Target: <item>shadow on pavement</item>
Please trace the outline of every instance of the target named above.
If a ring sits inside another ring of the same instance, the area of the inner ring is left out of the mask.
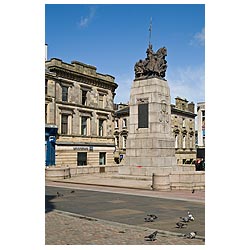
[[[51,201],[52,200],[57,196],[53,195],[45,195],[45,213],[47,213],[52,211],[56,208],[55,207]]]

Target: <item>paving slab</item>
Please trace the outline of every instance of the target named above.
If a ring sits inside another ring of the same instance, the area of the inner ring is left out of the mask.
[[[175,234],[167,231],[159,230],[155,241],[147,241],[144,237],[154,232],[154,230],[146,227],[141,227],[118,223],[86,217],[75,214],[55,210],[45,214],[45,244],[48,245],[153,245],[205,245],[205,239],[198,237],[194,239],[189,239],[183,236],[183,234]]]
[[[180,230],[180,233],[165,230],[166,226],[165,222],[162,220],[152,225],[145,223],[141,223],[133,225],[140,218],[144,216],[140,211],[143,207],[137,209],[129,208],[124,200],[120,199],[111,199],[107,201],[106,205],[108,208],[108,203],[122,207],[115,209],[111,209],[104,214],[97,213],[98,211],[90,213],[91,216],[75,213],[69,213],[65,211],[55,209],[47,212],[45,216],[46,238],[45,240],[47,245],[205,245],[204,235],[192,240],[184,237],[184,230]],[[189,201],[196,203],[200,203],[205,205],[205,191],[203,190],[192,192],[187,190],[155,191],[151,190],[151,180],[136,178],[138,177],[128,178],[120,178],[115,175],[103,174],[98,174],[94,175],[84,175],[73,177],[69,179],[49,181],[49,180],[44,181],[47,187],[58,187],[67,189],[96,191],[105,193],[120,194],[125,194],[137,196],[155,197],[172,200]],[[160,231],[155,242],[151,242],[144,239],[145,236],[153,232],[156,228]],[[169,217],[176,208],[175,204],[171,211],[171,203],[168,203]],[[158,212],[166,206],[158,203],[155,208]],[[133,221],[124,220],[124,224],[122,218],[130,214]],[[118,222],[112,221],[112,218],[119,218]],[[94,197],[93,204],[98,204]],[[195,210],[196,204],[191,209]],[[111,211],[111,216],[107,213]],[[182,211],[186,212],[186,208]],[[181,207],[178,208],[181,212]],[[172,225],[175,222],[171,221]],[[57,200],[59,205],[60,201]],[[169,220],[169,218],[164,219]]]

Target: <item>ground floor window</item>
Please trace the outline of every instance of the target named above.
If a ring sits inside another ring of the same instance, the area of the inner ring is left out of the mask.
[[[106,165],[106,152],[100,152],[99,155],[99,165]]]
[[[77,166],[82,166],[87,165],[87,152],[78,152],[77,155]]]

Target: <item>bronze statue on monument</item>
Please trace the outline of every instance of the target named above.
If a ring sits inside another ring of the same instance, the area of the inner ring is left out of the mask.
[[[149,46],[146,52],[147,54],[147,58],[146,56],[145,60],[140,60],[136,63],[134,67],[135,75],[135,79],[144,79],[154,77],[164,78],[167,67],[167,62],[165,59],[166,54],[167,56],[167,51],[165,47],[159,48],[155,54],[152,48],[152,44],[149,44]]]
[[[162,78],[162,80],[165,76],[165,74],[167,67],[167,62],[165,59],[166,54],[167,56],[167,51],[165,47],[158,49],[156,53],[154,53],[151,42],[150,43],[152,28],[152,19],[151,17],[149,32],[149,46],[146,51],[147,55],[147,56],[144,60],[140,60],[136,63],[134,67],[135,75],[135,80],[150,78],[155,77]]]

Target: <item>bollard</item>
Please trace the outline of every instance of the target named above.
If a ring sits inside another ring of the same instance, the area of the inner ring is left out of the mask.
[[[158,191],[171,191],[170,183],[170,179],[169,174],[157,174],[153,173],[152,178],[152,186],[153,190]]]

